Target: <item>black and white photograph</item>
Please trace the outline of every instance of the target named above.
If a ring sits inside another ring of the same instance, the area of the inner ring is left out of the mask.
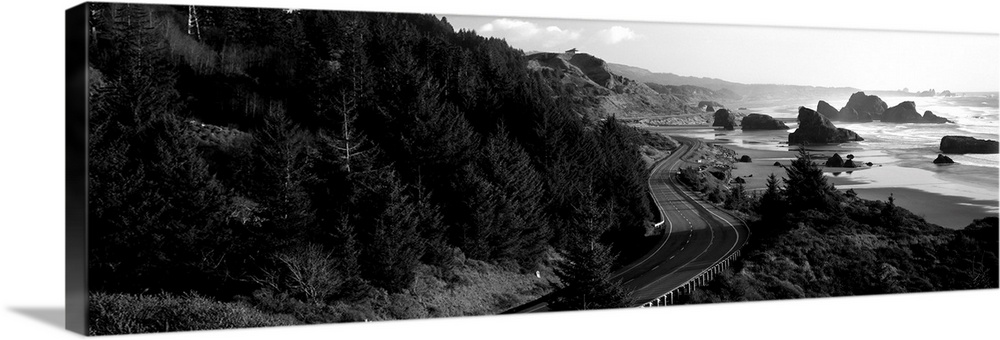
[[[640,323],[632,315],[694,311],[727,322],[766,307],[793,315],[803,301],[833,300],[848,315],[855,301],[900,301],[913,303],[945,293],[998,295],[1000,189],[1000,32],[858,27],[802,27],[687,20],[664,21],[575,18],[571,15],[452,14],[448,11],[283,5],[87,2],[65,11],[66,87],[52,86],[52,95],[66,98],[65,111],[51,114],[66,122],[64,151],[65,207],[53,205],[66,219],[50,232],[65,234],[65,304],[65,329],[90,336],[202,331],[266,332],[326,324],[311,334],[336,335],[340,326],[363,331],[415,319],[442,327],[467,320],[504,319],[507,339],[524,322],[524,338],[559,337],[551,332],[531,336],[548,315],[559,315],[560,327],[586,328],[571,322],[592,314],[616,318],[598,327],[609,337],[617,324],[661,337],[686,326],[669,318]],[[11,304],[12,313],[37,318],[48,311]],[[760,317],[752,323],[781,324],[777,318]]]

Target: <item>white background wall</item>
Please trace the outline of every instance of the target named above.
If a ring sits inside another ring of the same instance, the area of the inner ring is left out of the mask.
[[[864,338],[987,338],[996,335],[995,317],[1000,301],[1000,290],[710,305],[634,310],[432,320],[179,333],[142,336],[159,339],[209,339],[229,337],[244,339],[374,339],[490,339],[581,338],[626,339],[736,336],[754,338],[823,339]],[[2,23],[0,90],[0,201],[0,300],[0,338],[13,339],[75,337],[62,329],[62,318],[41,321],[33,314],[54,315],[63,305],[64,241],[64,87],[63,50],[64,10],[78,3],[74,1],[47,1],[17,0],[5,3]],[[906,30],[1000,33],[997,5],[991,1],[940,1],[918,3],[827,0],[820,4],[795,1],[686,1],[682,3],[631,0],[575,1],[506,0],[489,2],[428,0],[422,1],[387,0],[343,1],[298,0],[286,1],[186,0],[196,4],[295,7],[314,9],[386,10],[412,12],[684,22],[753,24],[789,26],[868,28]]]

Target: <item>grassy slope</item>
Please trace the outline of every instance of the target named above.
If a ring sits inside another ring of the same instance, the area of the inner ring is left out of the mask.
[[[534,273],[520,273],[491,264],[475,260],[467,260],[465,264],[454,271],[455,277],[450,280],[443,280],[432,275],[422,272],[412,290],[417,293],[416,297],[428,311],[430,317],[436,317],[497,314],[512,307],[532,301],[552,291],[552,283],[558,283],[559,279],[553,273],[550,266],[539,271],[541,277],[536,277]]]
[[[93,293],[90,298],[91,306],[92,335],[144,333],[148,332],[198,330],[291,325],[300,324],[386,320],[497,314],[514,306],[532,301],[552,291],[553,283],[559,283],[550,266],[542,266],[539,279],[534,273],[521,273],[516,270],[475,260],[466,260],[446,275],[429,266],[420,268],[415,285],[406,293],[389,295],[382,293],[370,294],[353,304],[308,304],[282,296],[275,296],[264,292],[232,302],[216,301],[193,293],[182,295],[161,294],[147,295]]]

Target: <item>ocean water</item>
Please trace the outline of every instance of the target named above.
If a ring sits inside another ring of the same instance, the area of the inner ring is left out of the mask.
[[[1000,140],[1000,106],[995,94],[990,97],[983,95],[967,95],[963,97],[880,97],[891,107],[903,101],[914,101],[918,112],[931,111],[954,122],[946,124],[857,123],[833,122],[836,126],[852,130],[863,137],[865,141],[823,146],[811,146],[806,149],[826,156],[836,152],[842,155],[853,154],[862,162],[873,162],[875,166],[846,173],[835,169],[828,172],[832,182],[842,189],[906,188],[964,199],[963,205],[973,205],[995,214],[1000,212],[1000,157],[996,154],[948,154],[957,164],[939,165],[931,163],[938,156],[941,138],[948,135],[970,136],[981,139]],[[785,121],[790,128],[786,131],[727,131],[708,128],[682,128],[665,133],[692,137],[759,150],[786,151],[796,149],[787,144],[787,135],[798,127],[795,121],[799,105],[815,109],[819,99],[769,103],[765,106],[741,105],[749,112],[766,114]],[[847,97],[840,100],[823,99],[838,109],[846,105]]]
[[[886,97],[882,98],[890,107],[904,101],[914,101],[918,112],[929,110],[956,123],[945,124],[887,123],[876,122],[866,123],[854,123],[834,122],[837,126],[849,129],[864,137],[865,141],[855,143],[858,149],[880,151],[895,159],[882,159],[890,163],[913,167],[926,160],[933,160],[940,152],[939,147],[942,136],[953,135],[970,136],[981,139],[1000,140],[1000,111],[997,97],[988,98],[982,95],[961,97]],[[794,120],[797,115],[797,109],[800,105],[815,109],[818,99],[810,102],[759,108],[747,108],[751,111],[770,115],[774,117]],[[1000,168],[1000,157],[996,154],[968,154],[964,155],[949,155],[952,159],[961,164],[995,168]],[[840,100],[826,100],[836,108],[843,107],[847,103],[847,98]],[[755,132],[738,137],[751,141],[762,138]],[[795,129],[797,124],[791,123],[789,132]],[[774,142],[774,138],[763,138],[763,141]],[[852,144],[843,146],[847,149],[853,148]]]

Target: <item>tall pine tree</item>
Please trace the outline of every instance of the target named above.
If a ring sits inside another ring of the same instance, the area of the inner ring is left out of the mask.
[[[804,148],[799,146],[797,158],[786,168],[786,176],[784,180],[786,184],[785,195],[794,212],[810,209],[816,209],[821,211],[828,212],[838,207],[837,202],[839,195],[833,187],[827,182],[822,170],[813,162],[811,156]]]
[[[597,182],[601,199],[614,207],[613,211],[616,223],[604,234],[603,239],[628,257],[641,254],[642,248],[633,246],[645,236],[647,222],[651,217],[648,200],[647,172],[638,152],[637,137],[631,129],[611,117],[601,124],[596,136],[600,148],[596,155],[602,160],[597,165]]]
[[[266,233],[270,236],[265,244],[259,246],[264,249],[275,249],[285,247],[298,241],[314,227],[314,208],[306,190],[306,184],[312,181],[314,176],[310,171],[311,159],[307,154],[310,137],[306,132],[299,128],[285,115],[282,107],[276,105],[271,107],[262,127],[252,132],[253,138],[249,147],[242,156],[242,163],[234,174],[239,180],[240,191],[262,207],[261,217],[264,221]]]
[[[392,170],[369,172],[361,175],[358,180],[361,187],[352,218],[360,247],[359,260],[361,276],[375,286],[394,292],[399,292],[410,287],[415,278],[415,269],[423,252],[424,243],[419,234],[420,224],[427,222],[421,220],[417,205],[405,192],[405,186]]]
[[[581,193],[583,198],[576,207],[577,216],[572,237],[565,250],[561,251],[565,259],[555,271],[561,280],[562,286],[555,299],[550,305],[554,310],[581,310],[626,307],[632,304],[631,292],[622,286],[621,280],[612,279],[612,270],[616,257],[612,252],[611,248],[600,243],[598,239],[600,235],[613,221],[611,210],[607,206],[601,207],[592,191],[588,190]]]
[[[502,125],[487,141],[483,159],[480,163],[486,178],[492,183],[496,191],[496,204],[499,235],[506,240],[507,245],[495,244],[493,257],[514,259],[524,266],[529,267],[541,258],[549,233],[546,216],[541,213],[541,180],[525,151],[515,142],[507,137],[506,129]]]

